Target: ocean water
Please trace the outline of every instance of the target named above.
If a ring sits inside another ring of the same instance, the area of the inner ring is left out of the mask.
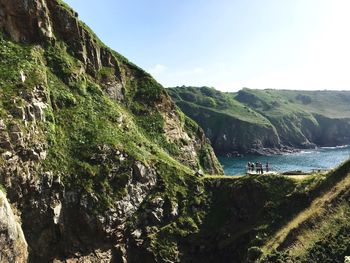
[[[248,162],[261,162],[265,170],[265,163],[269,161],[270,170],[278,172],[294,171],[299,170],[307,172],[316,169],[330,169],[338,166],[342,162],[350,158],[350,146],[339,146],[337,147],[324,147],[313,150],[307,150],[296,153],[289,154],[268,156],[246,155],[242,157],[220,157],[219,160],[223,166],[226,175],[235,175],[244,174],[246,171],[246,166]]]

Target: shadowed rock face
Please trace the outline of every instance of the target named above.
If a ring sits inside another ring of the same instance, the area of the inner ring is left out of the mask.
[[[14,214],[6,197],[4,193],[0,189],[0,248],[0,262],[8,263],[13,262],[18,263],[27,262],[28,256],[28,249],[26,241],[21,227],[18,221],[18,219]]]
[[[39,0],[34,1],[28,0],[24,1],[22,0],[2,0],[0,3],[0,26],[4,31],[10,35],[13,40],[17,42],[30,43],[37,42],[45,39],[49,40],[53,38],[52,26],[48,14],[48,10],[45,0]]]

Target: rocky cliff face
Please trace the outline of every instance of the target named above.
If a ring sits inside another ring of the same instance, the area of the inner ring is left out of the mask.
[[[16,209],[21,218],[24,235],[28,243],[29,262],[138,262],[138,258],[143,258],[145,262],[171,260],[176,261],[178,254],[177,236],[195,231],[200,223],[206,198],[199,175],[203,173],[218,174],[223,172],[210,145],[202,130],[178,109],[164,90],[152,77],[120,55],[106,47],[78,18],[77,14],[63,3],[55,0],[14,1],[0,0],[0,90],[0,183],[6,188],[8,200]],[[26,262],[24,257],[18,262]]]
[[[0,255],[0,261],[5,263],[16,262],[14,263],[26,262],[28,258],[28,247],[20,224],[17,217],[15,216],[7,199],[4,193],[0,189],[0,244],[1,248]]]
[[[217,154],[226,155],[245,153],[269,154],[315,147],[345,145],[350,143],[349,133],[350,129],[349,123],[350,117],[347,92],[297,91],[255,90],[244,89],[236,93],[223,93],[211,88],[178,87],[168,89],[169,93],[184,112],[193,119],[198,122],[210,139]]]
[[[235,155],[243,153],[261,154],[278,152],[281,148],[280,138],[274,126],[270,124],[258,124],[236,118],[232,116],[223,114],[204,107],[197,108],[190,104],[183,101],[177,101],[179,106],[188,116],[196,121],[204,130],[217,154],[222,156],[229,155]]]

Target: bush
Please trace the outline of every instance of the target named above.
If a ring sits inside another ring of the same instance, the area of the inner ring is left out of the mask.
[[[299,94],[296,98],[298,100],[299,100],[304,104],[310,104],[312,101],[311,97],[310,97],[306,95]]]
[[[214,88],[204,87],[202,87],[201,90],[202,94],[203,94],[210,97],[215,97],[215,95],[217,92]]]
[[[248,262],[253,262],[260,258],[263,253],[261,249],[259,247],[253,246],[254,247],[250,247],[248,250],[247,256]]]
[[[205,97],[203,98],[199,101],[198,100],[198,104],[199,104],[206,107],[215,107],[216,105],[216,103],[214,99],[213,98]]]

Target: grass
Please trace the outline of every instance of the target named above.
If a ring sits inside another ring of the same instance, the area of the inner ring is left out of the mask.
[[[348,161],[343,164],[337,169],[331,172],[327,175],[319,174],[309,178],[299,183],[299,193],[306,194],[312,198],[312,202],[303,209],[284,225],[274,234],[269,239],[262,249],[264,253],[269,255],[266,262],[276,262],[271,259],[290,257],[295,258],[304,258],[304,262],[310,262],[310,253],[314,250],[315,254],[321,248],[318,243],[328,244],[324,236],[335,236],[342,228],[349,228],[348,220],[349,216],[349,207],[344,198],[346,198],[346,192],[350,185],[350,174],[348,174],[350,162]],[[277,249],[282,250],[282,253],[273,252]],[[289,253],[283,253],[284,251]]]
[[[235,93],[220,92],[212,88],[204,87],[182,87],[168,88],[168,92],[182,110],[201,125],[211,140],[217,153],[224,154],[235,152],[245,153],[251,147],[251,143],[256,141],[261,142],[261,138],[269,138],[268,145],[261,147],[272,148],[277,148],[283,145],[298,148],[306,148],[318,146],[330,146],[349,144],[349,135],[350,126],[347,121],[350,111],[348,104],[350,97],[350,91],[299,91],[277,90],[254,90],[245,88]],[[223,132],[230,141],[239,142],[223,148],[220,142],[216,145]],[[246,132],[240,131],[237,135],[237,130],[244,125]],[[336,127],[338,133],[335,134],[332,127]],[[230,127],[236,128],[230,131]],[[249,128],[254,125],[254,129]]]
[[[289,251],[289,256],[303,258],[306,260],[309,255],[310,250],[311,250],[316,246],[318,242],[322,241],[325,237],[335,235],[343,228],[350,229],[350,220],[349,222],[350,214],[350,208],[349,204],[344,201],[335,207],[327,210],[327,214],[322,219],[323,223],[307,229],[303,231],[302,235],[298,235],[298,242],[293,245]]]
[[[119,104],[108,98],[99,85],[99,81],[104,78],[108,78],[114,73],[114,69],[105,67],[99,71],[96,78],[81,72],[82,63],[71,54],[66,43],[58,40],[52,45],[48,45],[44,49],[38,46],[15,44],[0,35],[0,54],[2,58],[0,65],[0,78],[2,89],[0,100],[2,116],[7,116],[14,106],[10,101],[14,98],[20,103],[26,103],[21,97],[22,91],[31,92],[36,85],[45,85],[49,106],[45,110],[46,122],[37,124],[38,135],[40,140],[46,140],[50,146],[47,158],[43,164],[43,169],[49,170],[62,175],[62,179],[67,187],[73,189],[82,189],[86,192],[95,194],[99,202],[93,209],[101,211],[114,206],[115,202],[125,194],[124,187],[130,176],[130,167],[134,160],[139,160],[148,165],[158,167],[159,174],[166,181],[174,179],[168,186],[166,191],[176,199],[176,192],[180,192],[186,196],[186,181],[191,180],[194,172],[187,166],[178,162],[175,158],[179,153],[180,142],[169,143],[163,132],[164,122],[162,116],[154,106],[163,100],[166,94],[161,86],[150,77],[137,67],[118,57],[121,63],[122,70],[128,69],[135,77],[132,81],[128,77],[126,86],[127,92],[126,104]],[[127,160],[123,162],[113,156],[109,156],[112,162],[106,163],[97,163],[92,159],[103,145],[127,155]],[[188,118],[178,111],[182,125],[190,134],[196,134],[198,126],[192,122],[190,126]],[[19,73],[22,69],[27,77],[25,83],[21,83]],[[184,184],[184,186],[177,188],[177,184]],[[172,171],[171,176],[166,170]],[[20,124],[20,119],[14,121]]]
[[[0,191],[3,191],[1,192],[6,193],[6,190],[4,186],[0,184]]]
[[[302,177],[273,175],[269,176],[205,176],[200,178],[206,186],[211,201],[198,233],[192,234],[184,241],[183,247],[189,247],[203,246],[207,250],[195,255],[200,262],[225,261],[234,260],[238,262],[244,262],[248,259],[254,263],[263,253],[268,256],[263,258],[263,262],[286,262],[290,260],[297,262],[303,258],[305,263],[310,257],[310,252],[327,257],[333,256],[339,258],[344,254],[348,245],[347,240],[344,236],[345,231],[349,228],[347,223],[349,206],[344,203],[347,197],[341,197],[350,184],[350,176],[346,176],[350,162],[346,162],[327,174],[318,173]],[[279,248],[291,234],[297,228],[298,240],[289,248],[293,256],[288,255],[288,250]],[[329,247],[333,254],[322,251],[322,246]],[[315,225],[306,224],[304,229],[300,226],[312,219]],[[186,261],[187,253],[185,248],[182,259]],[[328,244],[325,236],[329,237],[332,242]],[[336,248],[335,242],[339,242],[340,248]],[[329,209],[323,204],[333,205]],[[279,251],[275,252],[276,247]]]
[[[286,237],[292,230],[297,228],[304,222],[313,216],[320,213],[324,212],[324,204],[329,201],[330,201],[338,195],[340,191],[350,186],[350,175],[343,180],[338,183],[335,187],[331,189],[331,191],[324,194],[318,198],[314,199],[310,206],[301,212],[292,220],[277,233],[274,238],[273,238],[267,243],[265,247],[267,251],[275,249],[284,241]]]
[[[195,108],[197,110],[206,109],[218,113],[227,115],[238,119],[246,122],[257,123],[263,125],[270,125],[270,122],[259,113],[247,107],[241,103],[233,99],[228,95],[222,92],[220,92],[212,88],[204,87],[199,88],[195,87],[176,87],[174,88],[168,88],[167,91],[169,93],[176,103],[187,103],[189,107]]]
[[[268,248],[274,248],[284,240],[289,230],[294,228],[321,209],[321,204],[336,196],[350,184],[348,180],[339,182],[348,168],[346,164],[329,176],[319,175],[296,179],[280,176],[254,176],[250,177],[212,176],[196,177],[193,170],[176,159],[181,153],[180,149],[186,142],[169,142],[163,132],[165,123],[161,113],[162,102],[167,99],[164,89],[147,74],[125,60],[116,53],[112,52],[119,62],[123,76],[132,75],[134,79],[125,79],[126,98],[124,103],[117,103],[106,96],[99,84],[100,79],[108,79],[114,72],[113,68],[104,67],[97,72],[96,77],[80,72],[81,62],[71,55],[66,44],[57,40],[55,45],[44,48],[15,44],[1,37],[0,46],[1,116],[7,116],[13,108],[10,102],[13,98],[24,104],[19,92],[30,91],[37,85],[45,83],[49,106],[46,110],[47,121],[37,125],[38,140],[48,141],[49,147],[48,157],[39,169],[52,171],[62,176],[66,189],[91,194],[98,199],[89,212],[98,213],[114,207],[115,203],[126,194],[125,187],[131,176],[131,167],[136,159],[156,170],[158,182],[155,189],[149,193],[142,205],[128,224],[135,226],[144,226],[144,219],[141,214],[150,209],[150,199],[161,197],[170,204],[177,204],[179,212],[176,218],[166,218],[156,226],[152,226],[147,240],[158,261],[178,261],[186,256],[186,241],[192,246],[194,241],[222,249],[226,248],[232,253],[239,253],[239,259],[243,259],[248,252],[251,258],[259,256],[261,246],[283,226],[290,224],[278,237]],[[236,118],[243,121],[272,127],[272,117],[282,130],[287,128],[297,115],[316,123],[310,114],[313,105],[326,105],[327,98],[322,97],[318,100],[309,93],[297,98],[292,93],[288,95],[246,91],[257,95],[256,109],[238,100],[236,95],[220,93],[210,88],[204,87],[200,89],[192,88],[187,93],[177,89],[171,96],[199,111]],[[304,246],[309,251],[320,252],[322,247],[328,246],[322,237],[327,236],[335,245],[347,232],[349,225],[346,221],[350,210],[347,204],[341,203],[330,213],[325,225],[311,233],[307,231],[299,237],[303,246],[295,247],[294,254],[302,258],[305,253]],[[179,125],[193,137],[198,136],[198,126],[176,109],[179,119]],[[323,199],[315,199],[315,204],[298,219],[298,214],[308,203],[323,191],[327,193]],[[24,85],[19,79],[19,73],[22,69],[28,78]],[[289,129],[302,138],[299,125]],[[129,156],[123,161],[119,160],[117,151]],[[92,32],[95,43],[105,47]],[[341,248],[333,251],[347,251],[343,242]],[[96,159],[98,155],[107,156],[103,161]],[[170,214],[169,208],[164,210],[165,217]],[[211,150],[206,144],[201,151]],[[198,152],[201,159],[208,155]],[[237,244],[243,249],[231,249]],[[341,116],[329,111],[331,116]],[[331,187],[336,192],[327,192]],[[80,24],[89,32],[85,24]],[[105,150],[100,150],[100,146],[105,146]],[[203,160],[197,162],[203,166]],[[13,122],[21,122],[15,118]]]
[[[230,95],[237,100],[249,105],[260,112],[264,112],[264,114],[272,116],[284,115],[291,113],[320,114],[330,118],[345,118],[350,115],[350,111],[347,102],[350,97],[350,92],[346,91],[311,91],[289,90],[262,90],[246,89],[246,88],[236,93],[231,93]]]

